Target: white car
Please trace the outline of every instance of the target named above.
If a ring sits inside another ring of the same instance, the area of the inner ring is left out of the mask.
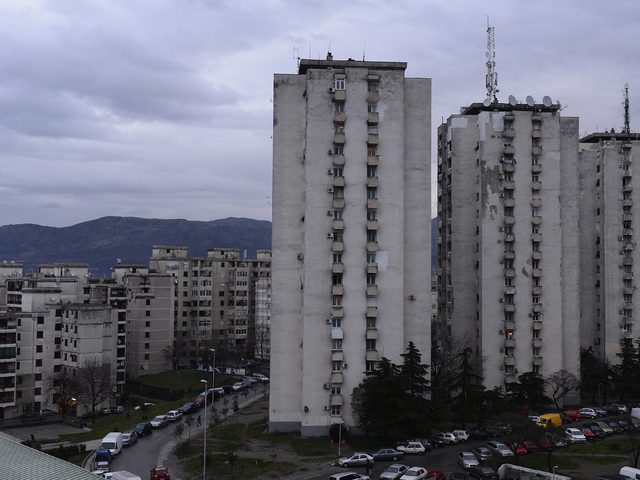
[[[597,417],[597,413],[591,408],[583,408],[579,410],[579,414],[583,417],[594,419]]]
[[[458,442],[458,438],[451,432],[442,432],[436,437],[442,440],[445,444],[454,444]]]
[[[471,452],[458,452],[457,459],[458,463],[463,469],[467,470],[474,466],[479,465],[479,462],[475,455]]]
[[[426,478],[427,470],[421,467],[410,467],[400,478],[400,480],[418,480]]]
[[[458,442],[465,442],[469,439],[469,435],[467,431],[465,430],[455,430],[451,433],[458,439]]]
[[[154,428],[159,428],[164,426],[168,424],[168,419],[166,415],[159,415],[150,421],[151,426]]]
[[[269,378],[262,374],[258,373],[254,373],[253,376],[253,378],[257,379],[259,381],[264,383],[269,381]]]
[[[169,411],[166,415],[169,421],[175,421],[180,420],[183,414],[177,410],[171,410],[173,411]]]
[[[138,435],[132,432],[128,432],[130,433],[123,433],[122,436],[122,440],[123,446],[129,446],[138,441]]]
[[[510,457],[514,456],[514,452],[509,449],[506,445],[500,442],[492,441],[487,443],[487,448],[494,454],[499,457]]]
[[[405,453],[406,454],[420,454],[420,455],[425,453],[425,446],[418,442],[410,442],[406,444],[401,444],[396,447],[397,450]]]
[[[374,462],[374,458],[366,453],[357,452],[349,457],[343,457],[338,460],[338,465],[343,467],[347,467],[351,465],[365,465],[368,461],[372,463]]]
[[[395,480],[402,476],[406,472],[409,467],[405,465],[401,464],[392,464],[379,476],[380,480]]]
[[[567,440],[571,443],[586,443],[586,437],[582,432],[581,430],[574,428],[567,428],[566,431],[566,436]]]

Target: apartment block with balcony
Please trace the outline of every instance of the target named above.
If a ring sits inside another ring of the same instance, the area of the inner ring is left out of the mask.
[[[633,152],[640,147],[636,134],[606,132],[589,134],[580,140],[580,163],[583,180],[580,225],[581,250],[584,254],[580,299],[583,314],[581,337],[583,349],[591,348],[599,358],[616,365],[620,360],[617,356],[625,342],[634,342],[638,337],[638,328],[634,324],[634,300],[638,299],[635,265],[640,260],[634,226],[634,213],[638,216],[637,208],[634,204],[633,175]]]
[[[464,342],[475,351],[475,360],[484,375],[485,387],[491,388],[515,381],[519,373],[533,371],[545,376],[558,370],[579,371],[580,308],[579,296],[580,275],[579,220],[578,119],[561,117],[559,106],[493,103],[488,106],[478,103],[462,109],[461,114],[452,116],[438,128],[438,333],[438,342]]]
[[[413,341],[428,364],[431,350],[430,302],[430,163],[431,79],[405,78],[405,62],[334,61],[330,54],[326,60],[301,60],[297,74],[276,74],[274,82],[273,250],[270,431],[299,431],[304,435],[338,435],[340,425],[355,427],[350,402],[351,392],[383,356],[399,364],[409,341]]]

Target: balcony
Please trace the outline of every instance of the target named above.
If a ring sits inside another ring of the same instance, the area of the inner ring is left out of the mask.
[[[331,405],[334,406],[339,406],[343,405],[343,400],[342,395],[338,394],[333,394],[335,395],[331,395]]]
[[[370,166],[378,166],[379,164],[379,155],[368,155],[367,158],[367,165]]]
[[[626,213],[622,215],[622,220],[625,221],[632,221],[633,219],[633,214],[631,213]]]
[[[378,354],[377,350],[367,350],[366,353],[366,361],[378,361]]]
[[[633,258],[631,257],[626,257],[628,258],[623,258],[622,263],[624,265],[633,265]]]
[[[622,190],[624,192],[630,192],[634,189],[633,188],[632,184],[626,184],[628,185],[623,185]]]
[[[332,309],[332,317],[335,318],[343,318],[344,316],[344,310],[342,306],[333,306]]]
[[[633,243],[625,243],[623,246],[623,250],[627,251],[631,251],[634,250],[634,246]]]
[[[378,336],[378,332],[376,328],[367,328],[366,333],[366,339],[369,340],[377,340]]]
[[[342,102],[346,101],[346,90],[335,90],[334,97],[334,101],[338,102]]]
[[[504,365],[509,366],[514,366],[515,364],[515,357],[513,356],[505,356],[504,361]]]
[[[504,241],[507,242],[514,242],[515,240],[515,235],[512,233],[506,233],[504,237]],[[510,218],[515,218],[513,217],[507,217]]]
[[[542,165],[540,164],[535,164],[533,165],[532,166],[532,172],[533,174],[537,174],[541,173],[542,169]]]
[[[535,356],[533,359],[533,364],[537,366],[541,366],[543,363],[543,357],[541,356]]]
[[[506,113],[503,118],[504,121],[507,122],[513,121],[515,120],[515,116],[511,113]]]
[[[345,162],[345,158],[344,154],[335,154],[337,155],[333,155],[333,165],[336,166],[344,166]]]
[[[366,288],[366,295],[369,297],[373,297],[377,296],[378,290],[378,286],[376,285],[367,285]]]
[[[346,113],[344,112],[334,112],[334,123],[341,124],[345,123],[346,119]]]
[[[537,303],[532,305],[532,311],[535,313],[542,313],[542,304]]]
[[[515,312],[515,304],[504,304],[504,312],[511,313]]]
[[[376,241],[368,241],[367,244],[366,248],[368,252],[374,252],[378,251],[378,242]]]
[[[331,332],[331,338],[334,339],[343,339],[344,337],[344,333],[342,328],[336,327],[332,327]]]
[[[509,155],[511,156],[515,154],[515,150],[514,146],[504,146],[503,150],[503,154],[505,155]]]
[[[515,182],[513,181],[505,181],[503,187],[506,190],[514,190],[515,188]]]
[[[532,198],[531,204],[533,208],[538,208],[542,207],[542,199],[540,198],[534,198],[533,200]]]
[[[504,271],[504,276],[507,278],[514,278],[515,276],[515,269],[511,268],[505,268]]]
[[[332,266],[332,273],[336,274],[340,274],[344,273],[344,264],[342,263],[333,263]]]
[[[333,186],[336,187],[344,187],[345,185],[345,177],[341,176],[334,176],[333,179]]]
[[[367,309],[366,316],[369,317],[377,317],[378,315],[377,307],[373,306],[368,306]]]
[[[515,199],[511,198],[505,198],[504,203],[504,207],[515,207]]]
[[[515,321],[505,321],[505,329],[510,330],[515,330]]]
[[[532,155],[534,156],[538,156],[542,155],[542,147],[538,146],[533,146],[532,149]]]
[[[377,209],[378,207],[378,199],[376,198],[367,198],[367,208],[370,209]]]
[[[377,177],[367,177],[367,187],[376,188],[379,186],[379,178]]]
[[[633,273],[631,272],[624,272],[623,275],[623,280],[633,280]]]
[[[515,252],[513,251],[504,251],[504,259],[509,260],[514,259],[515,257]]]
[[[504,224],[507,225],[514,225],[515,223],[515,217],[513,216],[505,216],[504,219]]]
[[[516,293],[516,287],[514,286],[505,286],[504,289],[504,293],[507,294],[512,295]]]
[[[542,217],[540,216],[533,216],[532,219],[532,224],[535,225],[540,225],[542,222]]]
[[[368,145],[378,145],[379,143],[379,135],[377,134],[368,134],[368,139],[367,141]]]
[[[333,372],[331,376],[331,383],[338,384],[344,383],[343,382],[343,374],[340,372]]]
[[[538,251],[533,251],[532,254],[532,259],[535,260],[542,260],[542,252]]]
[[[538,112],[534,112],[532,115],[532,123],[540,123],[542,120],[542,115]]]
[[[542,269],[536,268],[535,267],[532,271],[532,276],[535,278],[540,278],[542,275]]]
[[[379,91],[375,90],[369,90],[368,93],[368,103],[373,104],[378,103],[379,101]]]
[[[542,240],[542,234],[536,233],[535,233],[531,235],[531,240],[534,242],[541,242]],[[536,218],[538,217],[534,217],[532,218]]]
[[[624,302],[623,304],[623,308],[627,310],[631,310],[635,307],[634,306],[633,302]]]
[[[366,272],[368,274],[377,274],[378,272],[378,267],[377,263],[372,263],[367,265]]]
[[[331,360],[334,361],[338,361],[342,362],[344,359],[344,355],[342,350],[336,350],[331,352]]]
[[[534,337],[533,342],[533,346],[534,348],[538,348],[542,347],[542,339],[535,339]]]
[[[515,343],[515,339],[506,339],[504,344],[505,346],[505,348],[515,348],[516,344]]]
[[[543,326],[542,320],[535,320],[534,318],[533,323],[533,330],[542,330],[542,324]]]
[[[345,205],[345,201],[344,198],[333,198],[333,208],[336,209],[344,209]]]
[[[332,288],[332,295],[335,296],[340,295],[344,295],[344,289],[343,285],[333,285]]]
[[[379,112],[369,112],[368,115],[367,119],[367,123],[370,125],[377,125],[379,122]]]
[[[623,229],[623,233],[622,231],[623,236],[632,236],[633,234],[633,229],[629,228],[627,229]]]
[[[333,139],[334,144],[341,145],[345,144],[345,134],[343,133],[335,133],[334,136],[334,141]]]
[[[505,129],[503,132],[503,137],[506,138],[511,138],[515,137],[515,130],[513,129]]]
[[[623,199],[622,202],[622,206],[625,207],[632,207],[633,205],[633,200],[631,199]]]
[[[537,181],[538,182],[532,182],[531,187],[533,191],[537,191],[541,190],[541,182]]]
[[[623,177],[632,177],[632,170],[630,169],[626,169],[628,170],[623,170]]]
[[[541,295],[542,293],[542,286],[537,285],[539,286],[533,286],[533,289],[532,294],[535,295]]]
[[[344,250],[344,243],[340,241],[334,241],[332,244],[332,252],[343,252]]]
[[[333,230],[341,231],[344,230],[344,220],[340,219],[334,219],[332,223],[332,226]]]
[[[377,231],[378,229],[378,220],[368,220],[367,223],[367,230],[370,231]]]

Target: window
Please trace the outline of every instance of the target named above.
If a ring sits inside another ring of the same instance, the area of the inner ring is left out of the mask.
[[[541,268],[540,267],[540,261],[538,260],[533,260],[532,263],[532,268],[537,269]]]
[[[504,281],[504,285],[507,286],[512,286],[512,278],[505,278]],[[512,268],[510,267],[506,267],[505,265],[505,268]]]
[[[533,296],[532,299],[532,303],[534,304],[538,304],[542,303],[540,301],[540,296]]]
[[[334,190],[333,194],[333,198],[344,198],[344,188],[340,187],[335,187]]]
[[[332,350],[342,350],[342,339],[333,339],[332,342]]]
[[[374,274],[367,274],[367,285],[375,285],[376,283],[376,275]]]
[[[334,127],[334,132],[338,134],[340,133],[344,133],[344,125],[342,124],[336,124]]]
[[[146,299],[146,304],[147,306],[150,305],[151,302],[150,299]]]
[[[334,155],[343,155],[344,153],[344,147],[336,146],[334,146]]]
[[[341,328],[341,319],[339,318],[333,318],[332,321],[332,328]]]
[[[34,393],[36,395],[41,395],[41,389],[42,388],[38,387],[33,390],[35,390]]]
[[[335,82],[334,85],[336,90],[345,90],[345,78],[335,78]]]
[[[341,371],[342,366],[342,362],[340,361],[332,361],[332,371],[337,372]]]
[[[374,253],[367,253],[366,257],[367,263],[368,264],[375,264],[376,262],[376,254]]]
[[[377,189],[375,188],[368,188],[367,191],[367,198],[372,199],[378,198],[377,197]]]
[[[149,360],[150,356],[150,354],[145,354],[144,357],[145,360]]]
[[[504,210],[504,215],[507,216],[513,216],[513,207],[505,207]]]
[[[367,220],[376,220],[377,218],[377,211],[375,210],[368,210],[367,213]]]
[[[338,220],[344,219],[343,218],[343,211],[341,210],[334,210],[333,213],[333,219]]]
[[[367,170],[367,176],[370,177],[376,177],[377,175],[377,167],[368,167]]]
[[[334,307],[341,306],[342,306],[342,296],[336,295],[337,296],[332,296],[332,304]]]
[[[36,353],[42,353],[43,351],[43,346],[41,345],[37,345],[36,348]]]
[[[332,274],[332,279],[333,285],[342,285],[342,274],[334,274],[333,276]]]
[[[145,338],[150,338],[150,332],[145,332]]]
[[[342,254],[340,253],[333,253],[333,263],[342,263]]]
[[[342,242],[343,240],[343,234],[339,232],[333,232],[333,241],[338,242]]]
[[[376,362],[372,361],[367,361],[366,364],[366,371],[370,372],[375,370]]]
[[[145,327],[149,328],[150,326],[150,321],[146,321],[145,323]]]
[[[43,338],[43,331],[38,331],[36,337],[39,338]]]
[[[368,86],[368,91],[377,91],[378,89],[378,84],[376,83],[369,83]]]
[[[341,414],[341,406],[331,406],[331,415],[334,416],[340,416]]]
[[[377,104],[369,104],[368,107],[368,111],[369,113],[373,113],[377,112]]]
[[[504,226],[503,229],[504,233],[510,234],[513,233],[513,227],[511,226]]]
[[[633,302],[633,296],[630,294],[624,294],[623,297],[625,303],[628,303]]]
[[[532,242],[532,251],[540,251],[540,242]]]
[[[144,347],[145,349],[149,349],[150,348],[150,344],[149,343],[145,343]]]
[[[377,232],[375,231],[367,231],[367,241],[369,242],[373,242],[377,241]]]
[[[44,317],[38,317],[37,320],[37,324],[39,325],[43,325],[44,323]]]
[[[331,394],[334,395],[340,395],[341,393],[341,386],[337,385],[331,387]]]
[[[539,182],[539,175],[532,175],[532,182]]]
[[[366,340],[366,349],[369,350],[376,350],[376,340]]]
[[[534,156],[533,158],[532,156],[532,165],[538,165],[539,163],[539,157]]]
[[[149,310],[146,310],[145,312],[145,316],[149,317],[151,313]]]
[[[334,106],[334,111],[337,112],[344,112],[344,104],[342,103],[335,103]]]
[[[366,320],[366,327],[369,328],[376,328],[376,317],[367,317]]]
[[[540,330],[533,330],[533,339],[539,339],[540,337]]]
[[[37,359],[36,362],[36,367],[41,367],[42,365],[42,359]]]
[[[367,154],[368,156],[372,156],[377,154],[377,148],[375,147],[368,147],[367,150]]]

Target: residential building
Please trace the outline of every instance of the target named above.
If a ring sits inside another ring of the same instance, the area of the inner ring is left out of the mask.
[[[561,116],[560,107],[548,101],[543,104],[498,103],[488,102],[471,104],[438,128],[438,343],[461,342],[473,348],[486,388],[502,386],[517,379],[518,374],[533,371],[545,376],[561,369],[579,373],[581,260],[580,251],[580,203],[585,200],[580,194],[578,151],[578,118]]]
[[[329,53],[326,60],[300,60],[298,74],[275,74],[274,85],[273,250],[270,423],[270,431],[299,431],[304,435],[338,435],[338,426],[356,427],[350,403],[351,392],[383,356],[398,364],[409,342],[413,341],[427,364],[430,360],[430,222],[430,165],[431,79],[405,77],[406,62],[335,61]]]
[[[634,278],[634,262],[640,262],[633,222],[634,203],[632,152],[640,148],[640,141],[635,133],[604,132],[590,134],[580,140],[580,165],[583,184],[580,200],[580,248],[583,253],[581,288],[580,292],[582,319],[581,346],[586,349],[591,348],[598,358],[615,364],[620,362],[621,345],[625,342],[634,342],[638,337],[634,329],[634,295],[637,299],[637,282]]]

